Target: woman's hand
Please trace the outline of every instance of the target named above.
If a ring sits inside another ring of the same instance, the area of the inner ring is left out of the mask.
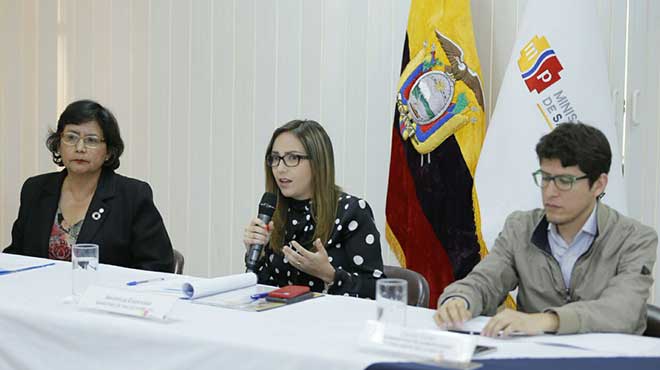
[[[296,241],[292,241],[290,246],[283,246],[283,253],[290,263],[296,268],[308,274],[321,279],[328,284],[335,280],[335,269],[329,262],[327,252],[320,239],[316,239],[313,244],[316,248],[317,252],[312,252],[307,250]]]
[[[271,231],[273,228],[273,223],[272,221],[267,225],[261,220],[255,217],[247,226],[244,231],[244,236],[243,240],[246,250],[250,248],[248,247],[253,244],[257,244],[266,245],[270,239]]]

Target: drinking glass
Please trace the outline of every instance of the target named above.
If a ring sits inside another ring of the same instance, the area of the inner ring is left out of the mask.
[[[402,326],[406,326],[406,311],[408,295],[407,292],[407,281],[403,279],[393,278],[377,279],[376,288],[377,320],[387,324]]]
[[[90,285],[95,283],[99,262],[99,246],[96,244],[75,244],[72,247],[71,261],[72,259],[72,292],[74,300],[78,301]]]

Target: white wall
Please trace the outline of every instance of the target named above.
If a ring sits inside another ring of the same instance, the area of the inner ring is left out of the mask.
[[[11,224],[17,213],[19,188],[26,177],[54,169],[43,144],[48,127],[54,127],[58,114],[71,100],[93,97],[109,107],[117,116],[127,148],[119,172],[149,181],[175,247],[186,255],[186,273],[214,277],[243,269],[241,235],[246,222],[255,215],[257,202],[263,192],[263,155],[272,129],[298,116],[319,120],[327,129],[335,146],[338,182],[348,191],[369,199],[379,224],[384,231],[384,210],[394,93],[398,78],[409,3],[400,1],[306,1],[298,0],[276,1],[152,1],[62,0],[58,2],[2,0],[0,4],[3,30],[0,41],[2,88],[0,131],[2,138],[0,232],[0,245],[9,244]],[[40,98],[44,107],[31,105]],[[395,263],[388,250],[386,260]]]
[[[186,274],[215,276],[242,271],[242,228],[256,212],[256,204],[263,190],[262,157],[272,129],[295,117],[318,119],[327,129],[335,146],[338,182],[351,192],[364,197],[372,204],[380,230],[384,232],[384,213],[393,107],[409,4],[409,0],[156,0],[148,1],[92,0],[0,0],[0,246],[9,244],[11,225],[17,213],[20,186],[27,177],[54,169],[43,143],[48,128],[54,128],[58,114],[69,102],[81,98],[95,98],[115,112],[127,147],[119,172],[149,181],[175,247],[186,255]],[[630,29],[635,41],[643,37],[639,59],[648,72],[637,79],[645,84],[639,100],[643,125],[623,127],[625,93],[633,90],[625,85],[626,1],[602,0],[595,9],[601,20],[609,59],[610,77],[622,134],[626,133],[626,176],[631,201],[630,214],[658,228],[658,193],[660,189],[658,112],[660,79],[656,67],[658,39],[658,5],[652,1],[631,2],[640,21]],[[486,110],[492,112],[526,0],[472,0],[474,25],[486,88]],[[397,263],[385,245],[385,263]],[[631,79],[638,69],[628,66]]]
[[[630,1],[629,44],[629,61],[627,68],[628,83],[626,87],[627,103],[625,114],[628,125],[625,135],[625,177],[630,215],[660,231],[660,70],[658,63],[660,56],[660,2],[652,0]],[[656,261],[655,272],[656,281],[655,288],[655,303],[660,305],[660,266]]]

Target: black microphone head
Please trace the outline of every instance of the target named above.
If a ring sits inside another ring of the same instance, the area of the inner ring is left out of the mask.
[[[277,201],[277,197],[275,193],[265,192],[263,195],[259,204],[259,209],[258,213],[264,215],[271,217],[273,216],[276,207]]]

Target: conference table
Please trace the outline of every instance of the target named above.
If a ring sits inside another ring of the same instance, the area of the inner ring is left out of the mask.
[[[376,318],[376,306],[373,300],[328,295],[263,312],[249,312],[219,307],[195,304],[189,300],[177,299],[166,321],[152,320],[81,308],[65,299],[71,294],[71,263],[57,261],[52,266],[0,276],[0,369],[219,369],[364,369],[373,363],[408,361],[402,357],[361,347],[359,339],[367,321]],[[496,347],[495,351],[473,360],[492,359],[660,356],[660,339],[620,334],[585,334],[565,336],[547,336],[498,339],[479,337],[479,343]],[[161,277],[184,280],[185,276],[136,270],[101,264],[98,271],[97,284],[110,287],[125,287],[128,281]],[[407,325],[413,328],[437,330],[432,318],[434,310],[408,306]],[[42,259],[0,253],[0,270],[42,264],[50,261]]]

